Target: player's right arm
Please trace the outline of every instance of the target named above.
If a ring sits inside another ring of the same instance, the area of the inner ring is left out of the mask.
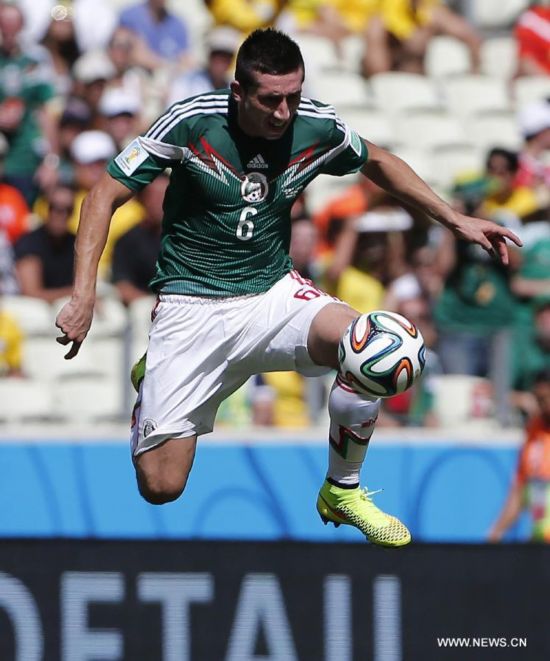
[[[101,179],[89,192],[82,205],[78,230],[75,245],[75,275],[71,299],[63,306],[56,319],[56,325],[63,334],[56,339],[60,344],[67,345],[73,343],[65,358],[70,359],[76,356],[91,326],[95,301],[98,264],[105,246],[112,215],[117,208],[131,198],[134,192],[105,172]]]

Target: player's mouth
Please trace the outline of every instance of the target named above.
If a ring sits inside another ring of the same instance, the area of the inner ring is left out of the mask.
[[[271,133],[282,134],[288,125],[288,121],[283,121],[274,119],[274,118],[268,119],[268,127]]]

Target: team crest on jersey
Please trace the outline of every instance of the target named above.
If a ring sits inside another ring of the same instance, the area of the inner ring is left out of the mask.
[[[267,180],[264,174],[257,172],[250,172],[245,177],[241,185],[241,195],[245,201],[254,204],[259,203],[266,199],[269,191],[269,186]]]

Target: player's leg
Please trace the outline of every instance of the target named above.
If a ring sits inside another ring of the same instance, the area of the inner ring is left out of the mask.
[[[338,374],[332,388],[329,399],[330,428],[329,433],[329,458],[327,475],[318,497],[317,508],[324,522],[332,521],[335,525],[350,524],[361,530],[371,542],[387,546],[400,546],[410,542],[410,534],[406,527],[395,517],[387,515],[374,505],[368,492],[360,488],[360,473],[378,415],[379,400],[358,392]],[[325,365],[338,369],[338,344],[350,323],[358,316],[357,312],[346,306],[329,304],[317,313],[311,324],[308,337],[308,351],[314,362],[320,365]]]
[[[177,499],[183,492],[194,460],[196,445],[196,435],[184,438],[169,439],[153,448],[134,457],[134,463],[139,492],[146,501],[153,504],[163,504]]]
[[[211,320],[223,316],[223,311],[213,304],[204,306],[201,301],[179,296],[163,295],[156,307],[147,352],[132,369],[131,379],[138,392],[132,418],[131,441],[132,456],[140,493],[149,503],[160,504],[172,501],[179,497],[185,488],[193,463],[198,435],[210,432],[219,402],[219,393],[233,385],[227,382],[227,340],[220,324]]]

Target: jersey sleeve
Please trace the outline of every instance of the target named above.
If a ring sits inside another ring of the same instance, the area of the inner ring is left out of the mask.
[[[169,110],[157,120],[145,135],[136,138],[107,165],[107,173],[133,191],[139,191],[153,180],[168,167],[174,167],[182,163],[185,158],[185,149],[186,129],[184,123],[178,123],[176,129],[169,130],[171,111]]]
[[[329,138],[331,149],[331,153],[325,162],[322,169],[322,173],[337,176],[341,176],[358,171],[364,165],[368,159],[368,150],[366,145],[359,135],[344,122],[340,118],[336,118],[333,124],[331,134]]]

